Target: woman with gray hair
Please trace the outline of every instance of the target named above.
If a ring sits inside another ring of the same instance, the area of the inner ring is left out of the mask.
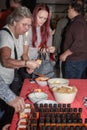
[[[0,70],[0,74],[1,76],[4,80],[6,84],[10,85],[12,82],[14,78],[14,69],[18,69],[22,67],[26,67],[29,68],[34,69],[39,66],[38,65],[37,62],[33,61],[27,61],[21,60],[21,57],[23,53],[23,37],[22,35],[29,30],[30,25],[31,27],[32,19],[32,15],[29,10],[28,8],[24,7],[20,7],[16,9],[8,18],[7,24],[8,23],[4,28],[8,29],[10,31],[11,35],[6,31],[2,29],[0,33],[0,49],[1,57]],[[17,53],[17,58],[19,59],[15,59],[14,48],[15,46]]]
[[[21,59],[21,57],[23,53],[23,34],[28,31],[30,26],[31,26],[32,20],[32,15],[29,9],[25,7],[18,7],[20,8],[16,8],[12,14],[8,17],[7,26],[6,24],[0,32],[0,65],[0,74],[3,84],[4,85],[0,85],[0,92],[4,94],[3,95],[1,94],[3,100],[8,98],[6,96],[8,92],[9,91],[10,93],[7,95],[10,95],[10,97],[7,102],[12,106],[15,108],[15,112],[19,112],[23,110],[25,106],[24,99],[21,97],[17,96],[11,91],[9,89],[9,87],[12,82],[14,78],[14,70],[17,69],[22,68],[20,67],[25,67],[29,68],[33,70],[37,67],[38,67],[38,65],[36,61],[25,61]],[[17,59],[15,59],[15,55],[14,48],[16,49],[17,55]],[[9,107],[9,114],[7,114],[8,118],[11,114],[11,110]],[[0,99],[0,103],[1,105],[1,101]],[[6,122],[10,123],[9,121]],[[6,118],[5,121],[7,120]],[[1,126],[1,122],[0,124]],[[3,86],[5,87],[2,87]]]

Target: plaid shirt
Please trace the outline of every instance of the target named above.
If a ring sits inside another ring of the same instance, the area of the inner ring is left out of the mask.
[[[16,95],[11,91],[9,87],[4,81],[1,77],[0,75],[0,98],[4,100],[5,102],[9,102],[15,99]]]

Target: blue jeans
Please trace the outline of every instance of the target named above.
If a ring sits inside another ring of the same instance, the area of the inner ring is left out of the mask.
[[[87,66],[87,60],[81,61],[75,61],[67,60],[65,64],[65,73],[64,78],[72,78],[81,79],[82,77],[82,75],[85,70]]]

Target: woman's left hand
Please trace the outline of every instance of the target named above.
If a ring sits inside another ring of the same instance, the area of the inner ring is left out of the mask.
[[[49,47],[48,46],[47,51],[50,53],[54,53],[55,51],[55,47],[53,46]]]

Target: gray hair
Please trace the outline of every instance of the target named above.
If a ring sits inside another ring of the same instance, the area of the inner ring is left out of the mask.
[[[24,18],[31,18],[29,19],[33,20],[33,17],[29,9],[26,7],[21,6],[21,7],[16,8],[12,13],[12,14],[8,16],[7,23],[8,24],[13,25],[15,20],[17,22],[18,22]]]

